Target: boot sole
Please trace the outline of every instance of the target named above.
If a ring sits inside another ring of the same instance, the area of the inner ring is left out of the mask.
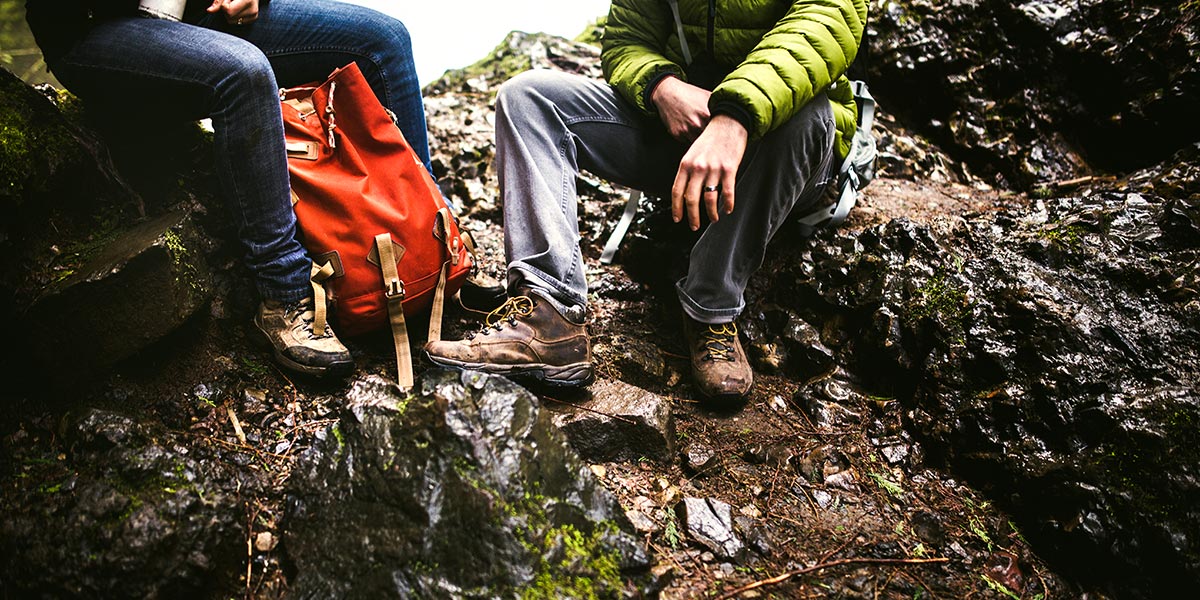
[[[515,379],[530,379],[549,386],[560,387],[583,387],[591,384],[594,380],[594,371],[591,363],[574,363],[569,365],[559,366],[540,364],[500,365],[485,363],[471,363],[433,356],[426,352],[426,357],[433,363],[443,367],[459,370],[470,370],[505,376]]]
[[[351,362],[333,363],[326,366],[316,366],[304,365],[288,358],[272,346],[273,355],[278,364],[295,373],[320,379],[335,378],[343,378],[349,376],[355,370],[355,364]]]

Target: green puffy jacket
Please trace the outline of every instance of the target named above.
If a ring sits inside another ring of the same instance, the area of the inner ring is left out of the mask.
[[[654,85],[669,74],[712,90],[709,107],[712,114],[728,114],[746,125],[753,141],[786,122],[821,91],[827,91],[839,132],[837,156],[846,157],[856,125],[857,111],[845,72],[857,53],[866,24],[867,0],[679,0],[679,10],[693,63],[686,68],[670,6],[666,0],[613,0],[603,38],[602,62],[605,78],[624,97],[650,116],[657,112],[649,97]]]

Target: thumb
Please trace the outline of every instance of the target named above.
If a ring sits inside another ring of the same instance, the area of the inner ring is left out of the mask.
[[[225,0],[213,0],[212,4],[207,8],[206,7],[206,12],[210,13],[214,13],[219,11],[221,7]]]

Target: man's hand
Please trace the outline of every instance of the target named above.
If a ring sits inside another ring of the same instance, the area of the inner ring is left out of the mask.
[[[683,157],[672,188],[672,216],[675,223],[683,220],[685,209],[689,226],[694,231],[699,229],[701,203],[711,222],[719,221],[718,204],[727,215],[734,211],[736,175],[748,142],[748,132],[740,122],[727,115],[719,114],[711,120]]]
[[[227,22],[232,25],[241,25],[248,24],[254,21],[258,18],[259,8],[259,0],[213,0],[212,4],[205,11],[209,13],[223,13]]]
[[[671,136],[682,143],[689,144],[696,140],[710,120],[708,107],[709,91],[687,83],[674,76],[667,76],[659,82],[651,93],[651,100],[655,105],[663,122]]]

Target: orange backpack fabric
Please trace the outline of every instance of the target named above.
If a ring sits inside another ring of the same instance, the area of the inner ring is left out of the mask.
[[[318,306],[317,325],[323,327],[324,303],[339,333],[352,336],[390,327],[396,342],[398,382],[404,388],[412,386],[412,368],[404,316],[431,309],[429,340],[439,339],[443,302],[460,288],[473,266],[471,238],[461,233],[437,185],[404,138],[389,112],[380,104],[355,62],[333,72],[326,81],[280,91],[293,199],[301,241],[314,260],[313,277]]]

